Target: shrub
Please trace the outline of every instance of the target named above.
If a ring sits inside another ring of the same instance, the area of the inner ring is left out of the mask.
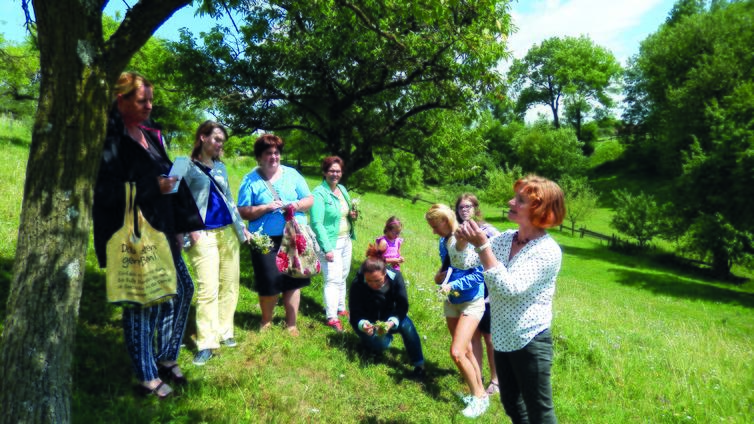
[[[637,195],[633,195],[626,190],[614,190],[612,193],[616,200],[616,210],[611,222],[611,226],[620,232],[635,239],[638,243],[640,248],[644,248],[654,237],[659,235],[663,226],[662,219],[661,208],[657,204],[653,196],[641,192]]]
[[[595,211],[597,204],[598,196],[589,184],[586,177],[577,177],[565,176],[560,180],[559,184],[565,195],[566,207],[566,220],[571,223],[571,228],[574,228],[578,222],[583,222],[589,218]]]
[[[506,164],[505,168],[495,168],[485,171],[485,178],[487,181],[486,187],[481,192],[479,196],[482,201],[494,206],[501,206],[506,204],[514,196],[513,185],[517,180],[523,176],[523,172],[520,166],[515,166],[511,168]]]
[[[517,162],[525,172],[533,172],[553,180],[558,180],[564,175],[583,175],[588,167],[588,160],[582,153],[582,143],[578,141],[573,130],[569,128],[554,129],[546,122],[539,122],[518,132],[512,140],[513,148]]]
[[[391,181],[387,174],[381,158],[377,156],[370,165],[365,168],[363,168],[351,175],[348,181],[351,186],[364,190],[370,190],[382,193],[387,192],[390,187]]]

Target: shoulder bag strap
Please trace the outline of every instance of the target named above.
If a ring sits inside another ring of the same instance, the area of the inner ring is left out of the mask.
[[[281,201],[281,199],[277,192],[269,180],[262,178],[262,179],[267,187],[271,192],[275,201]]]

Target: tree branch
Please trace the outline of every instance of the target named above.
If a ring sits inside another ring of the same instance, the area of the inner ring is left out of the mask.
[[[130,9],[116,31],[105,44],[100,64],[110,79],[114,81],[133,55],[147,42],[152,35],[174,12],[188,4],[191,0],[141,0]]]
[[[337,3],[344,7],[353,11],[359,19],[363,22],[366,27],[374,32],[380,36],[387,39],[391,41],[400,47],[400,48],[405,50],[406,47],[399,41],[395,35],[382,31],[377,25],[373,23],[367,15],[357,6],[348,2],[342,0],[338,0]]]

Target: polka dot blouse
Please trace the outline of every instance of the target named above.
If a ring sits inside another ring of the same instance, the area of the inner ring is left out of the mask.
[[[562,260],[562,251],[549,233],[526,244],[514,257],[509,260],[512,242],[516,230],[507,230],[491,240],[491,249],[499,264],[483,273],[489,291],[491,311],[491,329],[494,348],[498,351],[507,352],[518,350],[526,346],[537,334],[550,327],[552,319],[552,302],[555,290],[555,284]]]

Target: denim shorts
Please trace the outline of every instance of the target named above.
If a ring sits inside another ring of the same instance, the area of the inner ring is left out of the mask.
[[[472,317],[480,321],[485,311],[485,305],[483,296],[474,300],[457,304],[452,303],[446,299],[444,302],[444,316],[450,318],[457,318],[463,315]]]

